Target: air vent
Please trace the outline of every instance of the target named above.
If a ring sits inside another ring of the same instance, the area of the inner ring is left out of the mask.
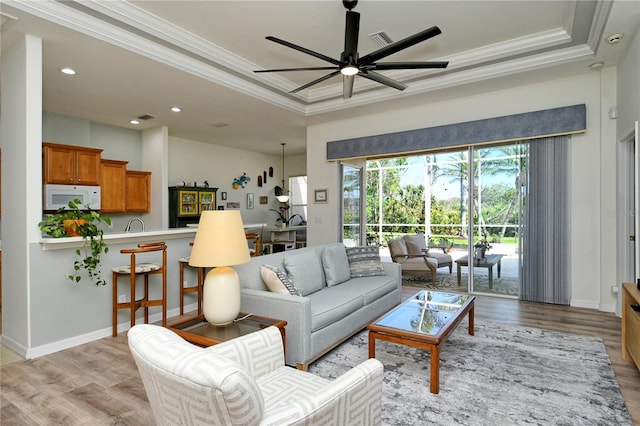
[[[156,117],[149,114],[145,114],[137,117],[137,118],[141,120],[150,120],[155,118]]]
[[[393,41],[384,31],[379,31],[368,35],[376,42],[376,43],[382,47],[384,47],[394,42]]]

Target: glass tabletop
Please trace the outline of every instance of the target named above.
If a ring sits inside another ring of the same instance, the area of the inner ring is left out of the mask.
[[[284,326],[286,322],[280,320],[252,315],[246,315],[241,313],[233,323],[222,326],[216,326],[209,324],[202,316],[177,324],[172,325],[168,327],[183,333],[187,333],[187,337],[200,337],[215,342],[220,342],[229,340],[258,331],[264,328],[274,325],[280,328]]]
[[[433,291],[423,290],[389,313],[377,321],[374,325],[393,328],[405,331],[414,332],[427,335],[436,335],[465,304],[472,296],[463,294],[446,293]]]

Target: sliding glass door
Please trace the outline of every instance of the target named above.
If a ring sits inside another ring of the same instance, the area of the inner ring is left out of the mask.
[[[362,199],[363,195],[363,165],[342,164],[342,240],[346,246],[364,246],[366,239],[364,234],[363,217],[363,207],[364,203]]]
[[[468,251],[473,258],[468,267],[469,273],[473,279],[469,280],[469,290],[475,292],[517,297],[519,294],[522,263],[521,236],[520,232],[523,221],[522,212],[527,179],[526,160],[527,144],[511,144],[480,148],[470,148],[472,161],[469,165],[471,181],[468,189],[469,199],[469,225],[472,230],[469,240]]]

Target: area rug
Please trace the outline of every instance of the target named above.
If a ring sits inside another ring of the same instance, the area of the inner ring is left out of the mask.
[[[439,271],[434,284],[430,277],[410,276],[403,276],[403,285],[415,287],[439,290],[463,292],[467,292],[468,275],[465,273],[461,273],[461,282],[462,286],[458,287],[456,271],[451,274],[441,274]],[[484,293],[505,295],[517,297],[519,293],[519,286],[517,277],[504,277],[498,278],[494,276],[493,279],[492,288],[489,288],[488,281],[488,275],[476,273],[474,280],[474,291]]]
[[[384,364],[384,372],[382,418],[385,425],[411,425],[424,424],[447,425],[599,425],[633,425],[602,340],[596,337],[577,335],[539,329],[490,323],[476,325],[474,337],[467,334],[467,326],[464,321],[441,348],[440,375],[440,394],[429,393],[429,355],[427,351],[382,341],[376,341],[376,358]],[[310,372],[332,380],[367,358],[367,331],[362,331],[309,367]]]

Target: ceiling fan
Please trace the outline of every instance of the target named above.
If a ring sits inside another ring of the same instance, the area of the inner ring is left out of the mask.
[[[267,36],[266,39],[320,59],[333,64],[333,66],[256,70],[255,73],[297,71],[324,70],[333,70],[332,72],[295,89],[289,93],[295,93],[328,79],[339,74],[343,74],[343,98],[346,99],[352,96],[355,75],[363,77],[402,91],[407,88],[405,84],[375,72],[385,70],[424,69],[447,68],[448,61],[414,62],[376,62],[379,60],[440,34],[441,30],[436,26],[432,27],[391,44],[359,58],[358,47],[358,39],[360,14],[352,10],[357,4],[357,0],[343,0],[343,4],[347,10],[346,15],[344,50],[338,60],[272,36]]]

